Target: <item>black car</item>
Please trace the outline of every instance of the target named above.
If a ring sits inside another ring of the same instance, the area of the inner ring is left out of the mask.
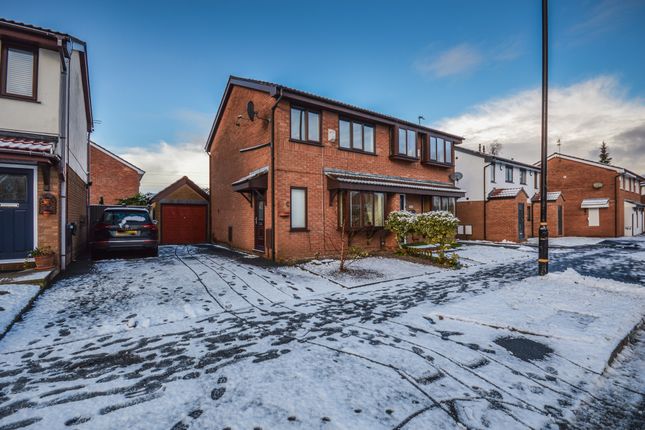
[[[143,250],[154,256],[158,255],[158,229],[155,223],[151,219],[148,210],[143,208],[117,207],[105,209],[100,220],[94,227],[91,248],[93,256],[98,256],[107,251],[130,250]]]

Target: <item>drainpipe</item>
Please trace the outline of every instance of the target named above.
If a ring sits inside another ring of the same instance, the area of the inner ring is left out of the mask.
[[[68,104],[69,90],[69,74],[67,62],[69,55],[65,46],[66,40],[59,38],[57,42],[59,49],[61,65],[59,108],[59,136],[60,154],[61,158],[59,166],[60,220],[60,246],[59,250],[60,262],[60,269],[64,270],[66,266],[66,248],[67,226],[66,220],[67,216],[67,194],[66,171],[68,156],[68,145],[67,138],[69,130],[68,118],[69,102]]]
[[[487,240],[487,230],[486,225],[487,211],[486,207],[487,205],[486,182],[486,168],[490,166],[496,166],[493,164],[495,163],[489,163],[484,166],[483,173],[483,189],[484,207],[483,234],[483,240]]]
[[[275,201],[275,160],[276,156],[275,149],[275,112],[279,103],[283,97],[283,91],[282,87],[279,87],[279,95],[271,108],[271,129],[270,150],[271,158],[270,162],[271,200],[271,232],[272,236],[271,241],[271,260],[275,262],[276,260],[276,225],[275,218],[276,220]]]
[[[620,178],[621,174],[617,174],[619,175],[616,175],[614,181],[615,203],[615,219],[614,228],[615,232],[614,236],[619,238],[618,229],[619,218],[618,214],[619,188]],[[619,235],[622,236],[622,234]]]

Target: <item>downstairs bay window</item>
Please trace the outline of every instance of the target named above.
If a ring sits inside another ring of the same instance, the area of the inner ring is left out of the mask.
[[[384,226],[385,216],[385,194],[378,192],[344,191],[339,192],[339,226],[343,226],[347,219],[347,225],[350,229],[373,228],[380,228]]]

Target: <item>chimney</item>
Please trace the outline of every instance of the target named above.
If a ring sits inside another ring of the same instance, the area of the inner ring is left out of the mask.
[[[482,146],[480,143],[478,147],[478,152],[482,153],[480,152],[482,152]]]
[[[485,146],[484,144],[482,147],[482,152],[485,153],[486,153]]]

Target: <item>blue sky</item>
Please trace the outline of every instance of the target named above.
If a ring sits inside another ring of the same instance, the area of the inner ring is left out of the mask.
[[[97,142],[146,164],[144,151],[158,152],[161,141],[172,147],[199,143],[203,145],[229,73],[277,82],[415,121],[422,114],[429,125],[450,125],[459,129],[446,131],[472,134],[471,144],[478,141],[472,123],[462,122],[475,116],[481,121],[488,108],[506,99],[515,103],[522,92],[536,89],[540,83],[540,0],[522,1],[333,2],[258,2],[250,0],[235,2],[171,2],[10,1],[4,0],[1,16],[67,32],[88,42],[94,115],[99,122],[93,137]],[[617,1],[575,0],[551,2],[551,84],[565,95],[585,83],[595,83],[601,93],[632,113],[634,105],[639,110],[627,129],[614,132],[621,134],[639,126],[640,109],[645,98],[645,2],[624,0]],[[181,173],[145,166],[151,189]],[[203,174],[203,166],[193,167],[176,167],[189,175]],[[509,139],[509,153],[520,156],[521,152]]]

